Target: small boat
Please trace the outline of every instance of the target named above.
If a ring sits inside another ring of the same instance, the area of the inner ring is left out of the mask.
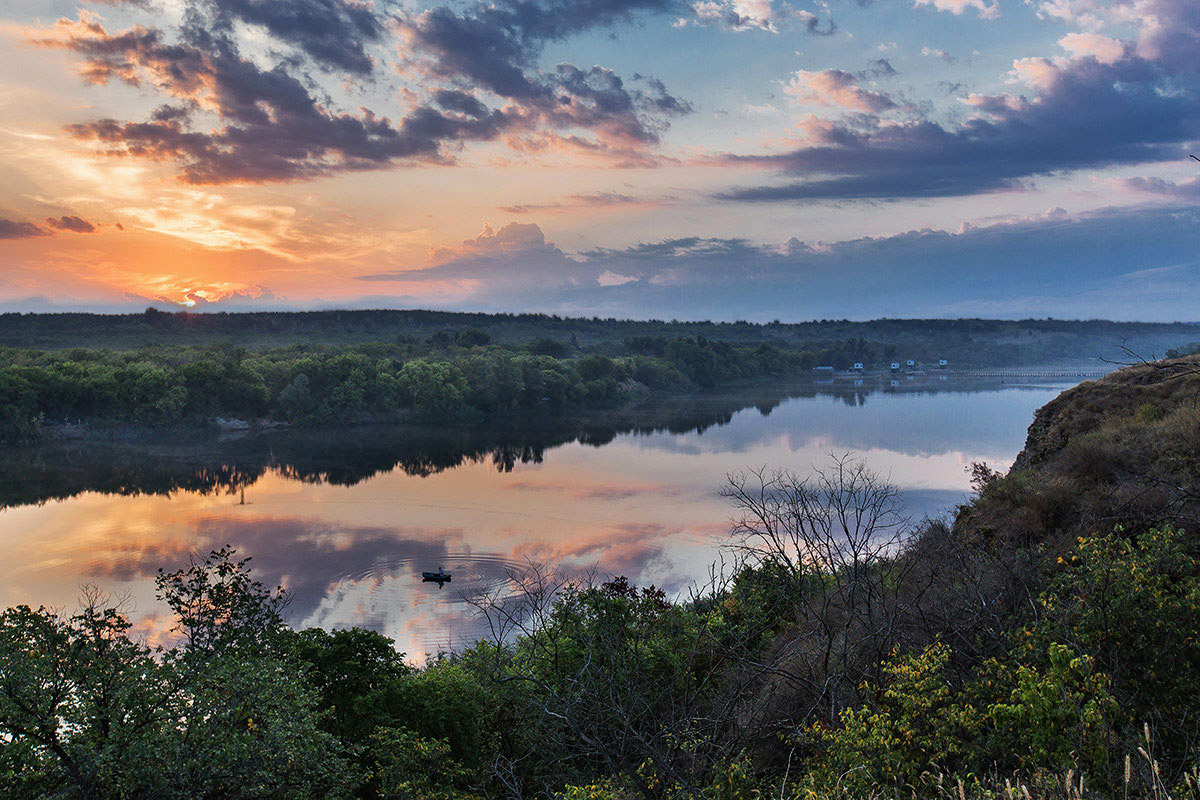
[[[452,578],[451,574],[439,567],[438,571],[434,572],[426,571],[422,571],[423,582],[435,582],[439,584],[439,587],[446,582],[451,582]]]

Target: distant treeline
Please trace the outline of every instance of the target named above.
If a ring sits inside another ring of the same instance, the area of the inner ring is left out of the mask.
[[[338,344],[386,341],[402,335],[426,338],[441,331],[453,335],[472,329],[486,332],[498,344],[522,344],[544,337],[590,351],[613,347],[628,339],[647,336],[672,339],[698,337],[740,344],[770,343],[782,346],[861,339],[896,346],[913,358],[951,358],[985,366],[1102,355],[1100,345],[1115,349],[1125,342],[1146,355],[1200,339],[1200,325],[1193,323],[1132,323],[1091,320],[882,319],[862,322],[829,319],[794,323],[771,323],[570,318],[543,314],[494,314],[415,310],[383,310],[230,313],[168,313],[149,308],[145,313],[122,315],[82,314],[0,314],[0,345],[56,349],[84,346],[134,350],[147,345],[235,343],[247,347],[275,347],[292,344]]]
[[[44,423],[63,424],[82,421],[160,425],[225,418],[251,420],[264,418],[302,424],[331,425],[412,418],[443,421],[534,409],[607,408],[649,389],[677,393],[748,379],[795,375],[833,357],[842,360],[860,357],[872,348],[852,341],[809,351],[763,344],[751,347],[698,338],[665,340],[645,337],[626,344],[623,355],[581,354],[558,341],[542,338],[519,347],[492,345],[486,332],[467,330],[451,336],[442,332],[423,342],[410,338],[389,343],[255,350],[233,347],[154,347],[131,351],[74,349],[55,351],[5,349],[0,370],[0,431],[11,440],[35,435]]]
[[[1017,365],[1119,353],[1117,345],[1132,342],[1144,353],[1193,340],[1198,326],[1053,321],[889,320],[861,323],[829,321],[799,324],[679,323],[568,319],[538,315],[496,315],[385,311],[228,314],[171,314],[150,310],[138,315],[0,315],[0,439],[15,440],[36,436],[46,425],[84,422],[159,426],[227,418],[322,425],[414,419],[447,421],[524,411],[610,408],[647,391],[685,393],[739,381],[800,376],[821,365],[845,370],[855,363],[883,367],[893,360],[948,360],[955,367]]]

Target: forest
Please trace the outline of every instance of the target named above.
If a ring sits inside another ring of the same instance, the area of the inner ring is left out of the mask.
[[[918,320],[753,325],[749,323],[671,323],[565,319],[535,315],[489,315],[436,312],[341,312],[218,314],[165,313],[151,309],[141,315],[0,315],[0,441],[28,441],[67,426],[160,428],[225,420],[310,427],[400,421],[464,421],[534,411],[567,415],[571,410],[612,408],[652,392],[685,394],[746,380],[807,377],[817,365],[845,369],[858,362],[875,369],[899,358],[925,363],[946,359],[957,368],[1030,364],[1121,354],[1131,341],[1145,353],[1195,340],[1198,326],[1046,321]]]
[[[603,574],[563,574],[535,565],[513,577],[520,591],[476,602],[491,633],[472,646],[413,666],[384,636],[363,628],[294,630],[285,624],[287,592],[255,582],[252,559],[226,548],[159,572],[157,586],[170,636],[147,639],[118,599],[87,589],[75,611],[15,606],[0,614],[0,794],[15,798],[555,798],[563,800],[817,798],[1122,798],[1200,797],[1200,548],[1193,532],[1200,521],[1200,360],[1192,358],[1134,366],[1069,390],[1036,413],[1024,451],[1007,475],[974,464],[974,496],[949,520],[909,520],[892,485],[850,455],[833,457],[809,476],[767,467],[730,475],[722,489],[732,514],[724,567],[684,597]]]

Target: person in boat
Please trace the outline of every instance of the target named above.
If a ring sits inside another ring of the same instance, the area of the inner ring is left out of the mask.
[[[423,581],[428,582],[435,582],[441,585],[452,580],[452,576],[441,567],[435,572],[426,571],[422,572]]]

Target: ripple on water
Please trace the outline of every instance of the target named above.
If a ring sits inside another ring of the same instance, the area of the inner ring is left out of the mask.
[[[385,592],[398,595],[416,590],[431,589],[447,602],[465,603],[475,598],[493,595],[506,596],[518,590],[517,579],[528,570],[528,564],[496,553],[452,553],[441,556],[438,564],[418,563],[414,557],[401,556],[379,559],[363,570],[346,574],[334,580],[335,585],[351,582],[371,582],[371,593]],[[439,568],[451,573],[452,579],[444,588],[458,591],[438,591],[437,583],[423,583],[422,571],[433,571]],[[396,596],[397,601],[407,601],[405,597]]]
[[[443,553],[436,563],[401,555],[380,559],[364,569],[343,575],[332,582],[330,595],[351,597],[374,627],[395,638],[400,646],[414,656],[467,646],[488,633],[487,624],[471,604],[485,598],[502,601],[520,595],[519,578],[528,572],[529,564],[495,553]],[[452,574],[452,581],[440,587],[435,582],[424,582],[421,573],[440,568]]]

